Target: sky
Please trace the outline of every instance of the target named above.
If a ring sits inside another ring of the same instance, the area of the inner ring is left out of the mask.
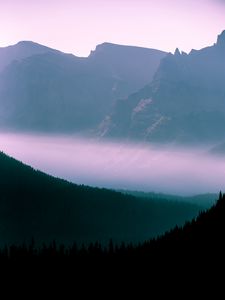
[[[218,34],[225,28],[225,0],[0,0],[0,47],[14,44],[22,40],[31,40],[68,53],[72,53],[79,56],[88,56],[91,50],[95,49],[96,45],[105,42],[110,42],[119,44],[140,46],[150,48],[154,48],[172,52],[178,47],[181,50],[188,52],[192,49],[199,49],[214,43]]]

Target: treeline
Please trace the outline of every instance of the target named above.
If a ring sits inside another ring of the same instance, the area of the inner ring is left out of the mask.
[[[191,257],[198,260],[198,262],[203,261],[207,256],[207,263],[211,260],[215,261],[219,258],[223,257],[225,248],[224,246],[225,234],[224,236],[225,220],[224,216],[225,210],[225,195],[220,194],[218,201],[212,208],[205,212],[201,212],[197,218],[187,223],[182,227],[176,227],[172,230],[159,237],[137,245],[121,243],[121,245],[115,244],[110,240],[108,246],[102,246],[99,242],[91,243],[87,246],[83,245],[79,247],[75,244],[69,247],[63,245],[59,245],[54,241],[48,245],[44,244],[40,247],[36,247],[33,239],[29,245],[24,244],[20,246],[12,245],[1,249],[0,254],[0,261],[20,261],[27,262],[31,261],[61,262],[66,262],[78,264],[89,261],[113,262],[120,261],[126,262],[143,261],[152,265],[156,265],[160,263],[168,261],[176,263],[181,259],[185,260]],[[182,261],[183,266],[185,261]]]
[[[68,246],[71,242],[75,240],[79,246],[83,243],[87,244],[93,241],[98,241],[106,245],[111,237],[115,243],[129,242],[138,243],[161,234],[177,225],[182,225],[185,221],[197,216],[202,207],[198,205],[179,202],[168,201],[161,198],[156,200],[138,197],[106,189],[94,188],[70,183],[35,170],[0,152],[0,248],[6,244],[19,243],[22,241],[29,242],[32,236],[35,238],[35,243],[39,246],[44,242],[48,244],[53,240]]]

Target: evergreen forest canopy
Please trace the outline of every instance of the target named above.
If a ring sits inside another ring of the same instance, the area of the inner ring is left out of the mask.
[[[75,243],[70,245],[58,244],[54,241],[35,246],[34,240],[26,244],[20,244],[2,247],[0,254],[0,260],[6,262],[12,261],[35,262],[45,261],[52,262],[73,262],[77,264],[88,260],[99,261],[121,261],[125,262],[134,261],[145,261],[145,265],[155,266],[165,261],[175,265],[186,256],[188,259],[192,258],[192,263],[205,263],[205,259],[213,264],[221,259],[224,253],[224,223],[225,195],[220,193],[218,201],[210,208],[199,213],[197,217],[180,226],[176,226],[159,237],[137,244],[133,243],[114,243],[112,239],[107,246],[98,242],[80,246]],[[51,214],[53,208],[64,209],[63,214],[68,220],[71,209],[68,204],[74,201],[74,208],[79,209],[82,200],[89,209],[94,208],[94,204],[99,203],[98,210],[105,204],[104,209],[108,208],[112,211],[112,204],[116,205],[120,204],[119,209],[125,211],[127,202],[132,209],[138,203],[144,206],[145,210],[149,208],[147,204],[152,205],[151,200],[143,200],[116,192],[75,185],[39,172],[1,153],[0,157],[1,175],[1,229],[5,227],[3,223],[11,213],[10,209],[11,205],[17,208],[17,215],[12,215],[15,223],[20,237],[25,227],[29,225],[32,233],[38,218],[44,218],[44,210],[51,209]],[[194,207],[184,204],[172,203],[173,211],[177,204],[180,209],[184,206],[186,210]],[[67,201],[60,205],[62,193]],[[57,216],[53,211],[51,223]],[[1,230],[1,240],[4,238],[4,231]],[[182,261],[183,266],[188,265],[188,261]],[[55,198],[47,198],[54,192]],[[66,225],[65,221],[58,219],[58,221],[62,221],[61,225]],[[10,176],[12,186],[7,181]],[[50,229],[46,227],[44,231],[48,233]],[[165,202],[158,201],[163,207]],[[46,226],[46,220],[40,225]],[[75,225],[80,224],[75,218]],[[79,228],[74,227],[77,234]],[[120,233],[123,228],[120,223]],[[143,210],[141,216],[144,221]],[[120,202],[114,202],[117,198]],[[170,202],[167,202],[168,208]]]
[[[0,242],[1,246],[12,243],[29,242],[33,237],[37,243],[56,241],[67,245],[75,242],[79,245],[97,241],[106,245],[111,238],[115,243],[128,242],[138,243],[157,236],[177,225],[183,225],[185,221],[194,218],[204,207],[203,202],[189,203],[166,198],[162,196],[154,199],[154,196],[148,197],[134,196],[115,191],[73,184],[61,179],[52,177],[23,164],[1,153],[0,158]]]

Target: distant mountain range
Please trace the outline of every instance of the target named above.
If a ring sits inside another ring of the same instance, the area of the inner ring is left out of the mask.
[[[195,198],[198,205],[178,200],[172,197],[168,200],[163,197],[144,196],[136,194],[135,196],[109,190],[77,185],[55,178],[33,169],[11,158],[0,152],[0,248],[6,244],[28,242],[33,237],[37,243],[48,242],[55,240],[60,243],[70,244],[76,241],[79,245],[83,242],[88,243],[98,241],[104,244],[111,238],[116,242],[139,242],[163,233],[176,225],[183,225],[185,221],[189,220],[196,216],[204,206],[204,201],[203,197]]]
[[[23,41],[15,45],[0,49],[0,129],[6,129],[32,131],[76,132],[90,130],[99,124],[106,114],[110,112],[112,105],[116,99],[126,97],[152,80],[161,60],[166,54],[165,52],[137,47],[123,46],[107,43],[101,44],[86,58],[77,57],[71,54],[66,54],[29,41]]]
[[[70,54],[66,54],[32,42],[21,42],[13,46],[0,49],[0,129],[49,132],[80,133],[93,133],[99,137],[166,143],[191,144],[202,143],[214,145],[225,141],[223,129],[225,125],[225,30],[218,37],[215,45],[199,50],[193,50],[188,54],[181,52],[177,49],[173,55],[157,50],[104,43],[96,47],[87,58],[80,58]]]
[[[12,63],[17,61],[21,61],[26,58],[34,55],[50,53],[60,53],[60,52],[39,44],[32,42],[24,41],[22,41],[14,45],[6,47],[0,47],[0,71],[1,73],[4,69],[6,67]]]
[[[181,52],[177,48],[174,54],[169,54],[162,59],[159,67],[151,83],[128,97],[117,101],[112,111],[99,126],[98,133],[101,136],[106,137],[159,142],[192,143],[203,143],[220,142],[225,140],[224,130],[225,124],[225,30],[218,37],[216,44],[210,47],[199,50],[193,50],[188,54]]]

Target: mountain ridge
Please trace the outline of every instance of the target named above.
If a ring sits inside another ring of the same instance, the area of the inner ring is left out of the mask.
[[[64,180],[50,176],[42,172],[36,170],[0,152],[0,243],[2,247],[7,243],[20,243],[24,241],[30,241],[33,236],[38,243],[54,241],[66,243],[65,244],[76,242],[79,244],[100,241],[104,244],[111,238],[116,242],[138,242],[157,235],[173,227],[177,224],[181,224],[197,215],[202,208],[197,205],[184,203],[164,201],[162,197],[159,202],[123,194],[115,191],[74,184]]]
[[[11,46],[8,61],[1,58],[9,49],[0,49],[0,63],[7,64],[0,74],[0,128],[27,131],[79,132],[93,129],[110,109],[116,99],[126,96],[143,85],[150,80],[158,66],[160,59],[167,54],[156,50],[127,47],[118,45],[110,46],[108,50],[103,53],[96,53],[86,58],[79,57],[61,52],[32,42],[22,42],[15,46]],[[29,47],[26,51],[19,52],[18,48]]]
[[[217,38],[217,43],[212,46],[198,50],[192,51],[188,54],[181,52],[177,49],[174,54],[169,53],[166,57],[162,59],[151,83],[128,97],[117,101],[112,111],[99,126],[98,135],[108,137],[143,140],[164,143],[170,142],[183,143],[197,143],[201,142],[206,143],[215,143],[223,139],[223,133],[222,129],[225,125],[225,107],[224,103],[225,87],[225,58],[224,51],[221,51],[225,38],[224,30]]]
[[[23,59],[37,54],[41,54],[49,52],[55,52],[59,53],[60,51],[53,49],[35,42],[31,41],[19,41],[18,43],[4,47],[0,47],[0,72],[4,70],[4,68],[14,61]]]

